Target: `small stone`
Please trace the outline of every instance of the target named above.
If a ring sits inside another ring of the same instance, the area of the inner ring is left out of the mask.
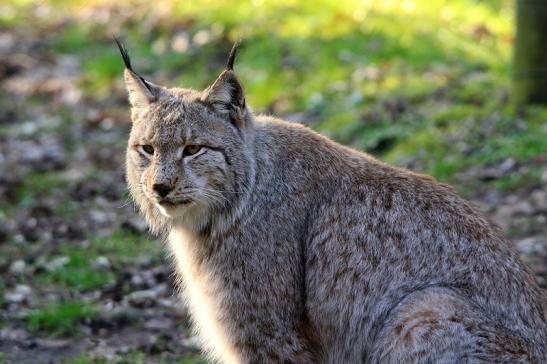
[[[25,340],[29,337],[29,333],[26,330],[22,329],[4,328],[0,330],[0,342],[1,340],[12,341],[20,341]]]
[[[53,259],[46,264],[45,267],[46,270],[52,272],[50,271],[55,271],[64,267],[65,265],[69,263],[70,259],[70,258],[66,256],[62,256]]]
[[[530,194],[530,198],[535,207],[539,210],[546,211],[547,211],[547,191],[536,189]]]
[[[4,301],[9,304],[13,303],[17,304],[22,303],[28,299],[31,296],[32,292],[31,288],[29,286],[20,284],[22,285],[17,285],[13,290],[5,293],[4,296]]]
[[[26,296],[27,296],[31,295],[32,291],[32,290],[29,286],[21,284],[20,284],[15,287],[15,292],[22,294]]]
[[[514,204],[514,209],[515,213],[518,213],[524,215],[532,215],[535,211],[533,207],[530,202],[525,200],[520,202],[515,205]]]
[[[516,242],[516,246],[519,252],[526,255],[539,255],[543,254],[546,247],[542,238],[538,237],[529,237]]]
[[[157,297],[157,293],[152,290],[142,290],[140,291],[135,291],[128,295],[128,299],[131,304],[137,307],[149,307],[153,305]]]
[[[39,338],[38,340],[37,338],[37,343],[40,347],[52,350],[56,350],[63,349],[69,347],[71,343],[69,340],[59,339],[51,339]]]
[[[93,266],[94,269],[100,271],[107,271],[111,268],[111,264],[108,258],[104,256],[100,256],[96,258],[94,263]]]
[[[198,336],[193,336],[183,340],[182,343],[185,346],[190,349],[200,349],[200,340]]]
[[[170,329],[173,325],[173,320],[166,318],[152,318],[154,319],[147,320],[144,325],[145,328],[150,330],[159,331],[166,331]]]
[[[111,220],[111,216],[107,213],[103,211],[94,209],[89,211],[89,217],[93,222],[99,226],[104,226],[108,224]]]
[[[165,296],[168,292],[168,285],[164,283],[159,284],[155,285],[153,289],[157,296]]]
[[[129,307],[116,307],[107,314],[105,318],[113,322],[114,324],[122,326],[125,325],[132,324],[140,320],[142,316],[141,310]]]
[[[152,263],[152,259],[148,256],[144,255],[140,255],[142,256],[137,257],[136,261],[136,265],[139,267],[144,268],[150,267]]]
[[[21,294],[19,294],[15,292],[6,292],[4,295],[4,299],[5,303],[10,304],[17,304],[21,303],[25,300],[25,296]]]
[[[171,298],[159,298],[158,300],[158,304],[159,306],[175,310],[180,309],[178,308],[183,309],[180,304],[178,300],[174,300]]]
[[[147,223],[144,219],[137,217],[131,217],[122,223],[122,227],[136,233],[146,233],[148,229]]]
[[[500,173],[501,171],[502,175],[505,175],[513,171],[517,168],[517,164],[516,160],[512,158],[509,158],[499,165]]]
[[[136,274],[131,277],[131,284],[135,287],[142,287],[144,284],[144,279],[139,275]]]
[[[20,275],[24,273],[25,272],[26,264],[23,260],[16,260],[10,265],[9,272],[15,275]]]

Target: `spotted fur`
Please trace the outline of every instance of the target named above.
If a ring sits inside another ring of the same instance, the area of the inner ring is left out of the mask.
[[[502,233],[473,206],[456,195],[453,189],[429,177],[386,165],[372,157],[336,143],[303,126],[270,117],[256,116],[245,103],[243,89],[233,70],[234,51],[227,68],[212,86],[202,92],[153,85],[128,68],[124,74],[131,101],[133,124],[127,151],[127,179],[130,192],[153,231],[167,235],[183,294],[210,360],[224,363],[543,363],[547,362],[546,297]],[[162,206],[157,186],[170,190]],[[153,155],[143,155],[143,144],[154,148]],[[197,154],[187,155],[195,146],[202,146]]]

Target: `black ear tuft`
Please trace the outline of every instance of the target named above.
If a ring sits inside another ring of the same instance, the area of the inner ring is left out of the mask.
[[[138,74],[133,70],[128,52],[124,44],[116,37],[114,37],[114,39],[118,47],[125,65],[126,69],[127,69],[137,77],[141,80],[145,87],[151,92],[153,91],[151,86],[149,82],[146,81],[143,77]]]
[[[127,50],[122,42],[116,37],[114,37],[115,42],[116,42],[124,62],[126,68],[132,71],[133,71],[131,64],[130,58],[128,54]]]
[[[235,59],[237,55],[237,52],[240,46],[241,42],[239,40],[235,42],[230,52],[226,66],[226,70],[233,70]]]

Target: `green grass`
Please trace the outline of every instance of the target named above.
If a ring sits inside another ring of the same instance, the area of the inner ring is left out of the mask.
[[[65,199],[66,195],[69,193],[67,188],[71,182],[66,175],[64,171],[58,171],[40,172],[32,171],[24,177],[20,185],[16,187],[15,198],[12,203],[0,205],[0,217],[4,216],[7,217],[13,216],[23,209],[29,208],[35,205],[41,205],[41,201],[45,198],[55,196],[62,202],[51,207],[53,213],[58,216],[69,221],[81,207],[79,203],[71,199]]]
[[[249,102],[257,111],[270,110],[284,114],[306,111],[314,120],[313,127],[342,142],[372,153],[389,162],[403,165],[418,159],[421,170],[445,181],[458,182],[458,177],[471,166],[496,164],[511,156],[523,162],[536,158],[546,151],[547,131],[541,125],[545,117],[545,107],[527,113],[523,121],[529,125],[527,130],[511,130],[520,118],[511,107],[510,96],[512,37],[512,0],[449,0],[379,1],[325,0],[318,3],[276,0],[256,2],[209,0],[205,3],[181,2],[164,2],[160,5],[150,5],[144,2],[120,3],[121,7],[144,15],[137,22],[132,17],[118,25],[132,56],[135,68],[152,81],[165,81],[170,86],[202,88],[211,83],[222,68],[222,64],[233,40],[241,38],[245,41],[236,68],[245,86]],[[79,14],[95,4],[104,4],[101,0],[90,2],[49,0],[44,3],[55,7],[55,19],[65,19],[63,29],[50,39],[52,52],[77,55],[82,61],[81,85],[89,98],[108,99],[115,92],[123,92],[122,63],[113,44],[109,28],[91,18],[84,22],[78,19]],[[174,29],[185,32],[191,47],[184,53],[176,53],[170,48]],[[480,129],[493,118],[499,118],[506,129],[487,135]],[[198,34],[207,34],[209,38],[205,44],[197,45],[191,40]],[[26,1],[13,2],[11,7],[24,12],[30,7]],[[404,109],[398,112],[392,109],[396,103],[403,103]],[[148,21],[152,30],[144,32],[142,27]],[[464,142],[468,147],[464,154],[460,149]]]
[[[42,197],[51,193],[55,190],[66,188],[67,182],[63,172],[50,172],[48,173],[32,172],[25,177],[22,185],[18,187],[16,206],[19,208],[25,208],[30,206]]]
[[[503,177],[493,182],[494,185],[498,190],[506,192],[514,191],[518,189],[529,189],[536,188],[542,185],[541,177],[542,171],[537,169],[533,169],[517,174],[511,174]]]
[[[417,131],[400,140],[383,158],[394,163],[403,163],[405,157],[423,154],[420,158],[424,165],[424,171],[444,180],[449,180],[459,173],[475,166],[490,166],[498,164],[509,158],[513,158],[518,162],[532,161],[544,154],[547,149],[547,131],[543,126],[543,118],[527,113],[524,120],[509,112],[503,114],[493,110],[483,118],[471,108],[458,107],[451,110],[451,112],[443,111],[440,117],[434,117],[432,123],[426,123]],[[454,114],[461,116],[455,119]],[[520,185],[513,183],[514,188]]]
[[[113,270],[134,262],[138,257],[145,256],[157,261],[161,260],[161,244],[147,236],[142,236],[120,229],[111,236],[93,239],[84,245],[75,243],[66,243],[60,246],[57,252],[48,259],[52,260],[63,256],[68,259],[67,263],[50,271],[46,270],[39,273],[36,278],[40,283],[60,285],[66,288],[84,292],[105,287],[110,284],[114,283],[115,277]],[[99,256],[107,257],[113,268],[107,271],[98,270],[93,267],[94,263]]]
[[[188,355],[180,360],[179,362],[178,360],[178,364],[206,364],[207,362],[203,357],[196,355]]]
[[[76,358],[63,361],[63,364],[108,364],[109,362],[105,359],[99,359],[89,358],[85,356],[81,356]]]
[[[139,257],[147,257],[158,262],[162,257],[162,246],[160,242],[151,238],[150,236],[137,234],[120,229],[111,236],[100,238],[91,239],[90,249],[98,255],[103,255],[109,258],[114,265],[123,265],[132,262]]]
[[[128,353],[121,355],[115,362],[119,364],[143,364],[151,362],[145,353],[135,350]],[[162,359],[157,359],[153,361],[161,364],[205,364],[206,362],[203,358],[197,355],[188,354],[181,359],[176,361],[170,361]],[[110,362],[106,360],[98,358],[90,358],[83,354],[82,356],[64,361],[63,364],[105,364]]]
[[[37,278],[37,281],[46,284],[56,284],[70,289],[74,289],[80,291],[87,291],[101,288],[114,282],[114,275],[110,272],[95,271],[92,267],[93,260],[97,257],[94,254],[83,251],[81,249],[63,248],[61,253],[68,258],[67,264],[53,270],[40,273]]]
[[[44,308],[31,311],[26,318],[28,328],[31,332],[63,336],[73,335],[78,333],[78,325],[82,320],[95,318],[98,312],[94,306],[83,302],[74,302],[65,302],[56,304],[52,304]]]

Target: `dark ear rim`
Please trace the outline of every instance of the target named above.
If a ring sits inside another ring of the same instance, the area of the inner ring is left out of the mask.
[[[118,37],[113,37],[117,45],[123,59],[126,68],[130,70],[131,71],[133,71],[129,55],[125,46],[119,39]]]
[[[231,50],[229,54],[226,66],[226,70],[231,71],[235,70],[234,69],[234,63],[239,49],[241,44],[241,40],[237,40],[233,45]]]
[[[120,41],[118,37],[113,37],[117,45],[121,55],[124,62],[125,68],[133,74],[140,79],[140,80],[145,86],[152,94],[154,93],[150,84],[141,76],[133,70],[128,52],[124,44]]]
[[[227,86],[229,87],[228,93],[230,97],[230,101],[227,100],[223,101],[211,101],[212,104],[222,104],[228,106],[236,105],[240,107],[245,107],[245,94],[243,85],[237,76],[234,70],[227,70],[229,69],[223,71],[213,83],[213,84],[206,88],[202,97],[203,102],[210,99],[211,95],[215,95],[219,91]]]
[[[244,89],[241,83],[233,70],[224,70],[211,86],[206,88],[203,92],[200,101],[211,110],[229,121],[240,130],[246,123],[245,118],[248,111],[246,105]]]

